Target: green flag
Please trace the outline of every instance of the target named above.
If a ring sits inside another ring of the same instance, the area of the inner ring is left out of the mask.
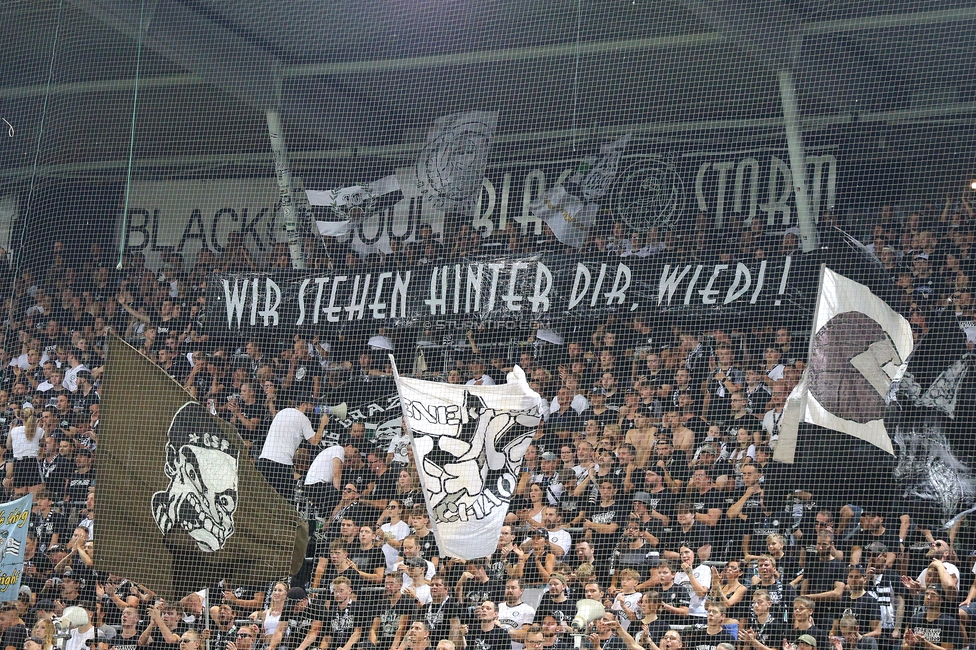
[[[291,505],[278,495],[257,470],[235,428],[208,412],[159,366],[113,334],[109,339],[102,393],[98,450],[98,494],[96,509],[100,537],[96,546],[96,567],[142,584],[166,598],[177,598],[225,579],[231,585],[255,585],[293,575],[301,566],[308,538],[307,524]]]

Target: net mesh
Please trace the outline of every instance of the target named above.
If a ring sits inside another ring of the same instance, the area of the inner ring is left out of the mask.
[[[4,47],[0,59],[0,290],[7,304],[0,364],[0,433],[6,440],[5,495],[34,497],[25,548],[0,564],[0,601],[21,598],[24,623],[60,616],[55,643],[75,650],[89,637],[115,647],[207,644],[212,648],[439,648],[442,641],[489,650],[571,644],[577,599],[590,598],[606,607],[583,644],[661,644],[716,648],[722,642],[759,646],[966,646],[972,579],[973,442],[973,222],[974,8],[967,2],[790,2],[360,3],[0,1]],[[41,622],[33,633],[46,649],[54,631]],[[16,623],[2,645],[22,645]]]

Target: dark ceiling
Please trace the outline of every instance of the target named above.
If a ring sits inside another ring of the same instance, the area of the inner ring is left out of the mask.
[[[940,186],[971,173],[976,132],[976,2],[673,0],[610,0],[544,3],[521,0],[365,0],[355,3],[249,0],[146,0],[0,0],[1,67],[0,114],[16,131],[0,145],[0,184],[23,187],[35,166],[45,176],[120,179],[128,162],[141,14],[143,39],[133,152],[135,175],[269,174],[270,153],[264,109],[279,106],[295,173],[338,178],[364,166],[390,167],[414,156],[434,118],[468,108],[500,112],[493,158],[543,160],[573,155],[573,143],[584,149],[630,130],[644,146],[754,147],[784,146],[778,70],[792,71],[808,143],[838,145],[853,164],[908,170],[899,183]]]

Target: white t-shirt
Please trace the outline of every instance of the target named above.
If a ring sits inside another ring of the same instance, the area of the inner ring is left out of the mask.
[[[11,440],[12,452],[15,459],[27,457],[36,458],[38,457],[40,441],[44,435],[44,430],[37,426],[33,440],[27,440],[24,426],[19,426],[11,429],[9,434]]]
[[[303,439],[308,440],[315,436],[316,432],[305,414],[294,408],[287,408],[278,412],[270,426],[266,440],[259,458],[270,460],[285,465],[292,465],[294,455]]]
[[[70,637],[65,640],[64,650],[86,650],[86,641],[95,638],[95,630],[94,626],[90,626],[88,632],[80,633],[77,628],[72,628],[70,631]]]
[[[334,476],[333,460],[337,458],[341,461],[344,461],[344,448],[340,445],[334,445],[323,450],[317,455],[310,466],[304,482],[306,486],[321,483],[332,484]]]
[[[947,562],[943,562],[943,566],[945,567],[947,573],[955,577],[957,588],[960,583],[960,573],[958,569],[954,564]],[[926,578],[927,568],[919,575],[917,580],[923,588],[926,587]],[[974,573],[976,573],[976,567],[974,567]]]
[[[480,385],[487,386],[491,386],[496,385],[494,381],[488,374],[483,374],[482,376],[476,379],[472,379],[466,382],[467,386],[476,385],[477,380],[481,382]]]
[[[613,604],[610,609],[616,614],[621,626],[624,630],[628,630],[632,622],[630,618],[626,615],[620,603],[621,599],[628,609],[637,613],[636,621],[640,621],[642,617],[639,603],[643,595],[637,591],[631,594],[626,594],[620,593],[614,600]]]
[[[406,522],[401,521],[394,525],[388,522],[381,526],[382,531],[392,533],[394,538],[398,541],[401,541],[410,534],[410,527]],[[399,560],[399,550],[385,542],[382,548],[386,561],[386,571],[391,572],[395,570]]]
[[[498,603],[498,610],[499,614],[498,625],[508,631],[521,629],[524,626],[532,624],[535,614],[535,609],[524,603],[520,603],[513,607],[508,606],[504,601]],[[516,641],[512,641],[512,650],[522,650],[524,644]]]
[[[387,450],[387,454],[393,454],[392,462],[396,463],[405,464],[409,462],[408,451],[410,443],[410,436],[401,430],[400,434],[394,436],[391,440]]]
[[[420,602],[424,605],[429,604],[432,600],[430,592],[430,586],[426,584],[416,589],[416,600]],[[401,589],[401,593],[409,598],[410,596],[407,592],[408,587],[412,585],[412,580],[409,585],[405,585]]]
[[[78,388],[77,383],[77,374],[83,370],[89,370],[84,364],[81,364],[76,367],[67,369],[62,384],[64,388],[72,392],[76,392]]]
[[[707,616],[705,609],[705,597],[699,596],[697,594],[691,586],[689,577],[683,571],[675,575],[674,582],[675,585],[680,585],[687,590],[689,597],[689,616],[699,617],[703,618]],[[710,589],[711,579],[711,571],[710,567],[704,565],[700,565],[693,569],[693,573],[698,583],[707,589]]]
[[[551,544],[555,544],[564,550],[564,556],[569,552],[572,545],[572,539],[570,534],[564,530],[557,530],[555,531],[548,531],[548,538]],[[533,538],[527,537],[523,540],[522,545],[527,543]]]
[[[571,401],[570,406],[577,414],[581,413],[590,407],[588,400],[582,395],[576,394]],[[550,413],[557,413],[561,405],[558,400],[558,397],[554,397],[551,402],[550,409]]]

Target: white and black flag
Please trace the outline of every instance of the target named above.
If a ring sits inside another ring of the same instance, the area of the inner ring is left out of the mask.
[[[425,203],[439,209],[458,209],[470,206],[482,188],[489,153],[493,140],[497,119],[497,112],[487,111],[470,111],[444,116],[436,120],[416,163],[417,184]]]
[[[468,559],[490,556],[494,550],[516,486],[524,455],[547,411],[546,402],[528,386],[524,372],[517,365],[508,376],[508,384],[492,386],[464,386],[401,377],[394,369],[405,422],[411,434],[417,469],[441,556]]]
[[[789,396],[780,425],[780,437],[774,452],[774,460],[792,464],[798,447],[798,431],[800,423],[807,423],[854,437],[890,454],[894,454],[891,440],[884,423],[884,412],[892,382],[900,378],[913,348],[912,330],[908,321],[866,287],[823,266],[809,349],[808,364],[800,381]]]
[[[576,172],[565,181],[542,195],[528,207],[534,215],[544,220],[561,243],[578,249],[584,244],[591,228],[595,225],[601,202],[616,179],[620,160],[632,137],[629,133],[614,142],[605,144],[601,148],[601,157],[592,156],[583,160]]]

